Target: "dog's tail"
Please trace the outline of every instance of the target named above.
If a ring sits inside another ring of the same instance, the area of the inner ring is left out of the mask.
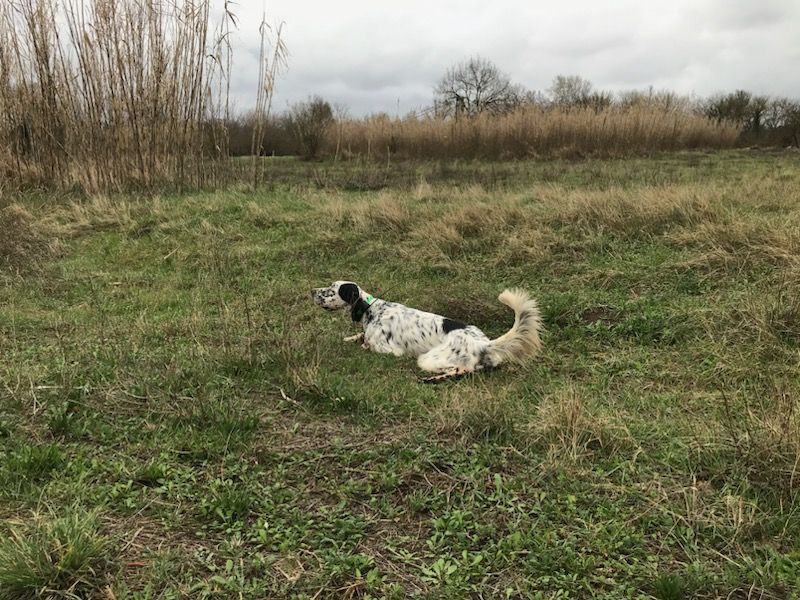
[[[525,291],[518,289],[507,289],[499,295],[498,300],[513,309],[515,313],[515,322],[508,332],[488,344],[486,351],[487,366],[496,366],[505,362],[512,362],[521,363],[526,359],[536,355],[541,349],[540,333],[542,328],[540,314],[537,303]]]

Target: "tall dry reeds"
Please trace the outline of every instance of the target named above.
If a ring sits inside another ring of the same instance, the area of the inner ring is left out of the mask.
[[[402,119],[380,116],[344,121],[326,139],[325,153],[333,156],[338,146],[340,155],[379,158],[389,157],[438,159],[445,158],[484,159],[574,157],[585,156],[624,157],[671,150],[733,147],[737,141],[738,131],[735,126],[726,122],[719,123],[694,113],[684,106],[650,106],[637,104],[632,106],[615,106],[600,110],[589,108],[560,108],[531,105],[503,115],[479,115],[472,118],[452,119],[407,117]]]
[[[78,187],[87,190],[120,190],[133,187],[198,187],[219,184],[230,176],[227,133],[221,125],[229,116],[229,73],[232,65],[229,37],[236,20],[226,1],[217,27],[212,27],[211,0],[140,0],[132,3],[107,0],[10,0],[0,5],[0,140],[0,185],[12,187],[38,186],[50,188]],[[271,94],[273,61],[280,62],[283,49],[278,38],[272,54],[262,45],[263,74],[259,96]],[[270,103],[262,101],[259,110],[266,111]]]

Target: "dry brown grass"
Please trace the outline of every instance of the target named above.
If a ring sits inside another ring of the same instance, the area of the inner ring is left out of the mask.
[[[467,440],[488,439],[511,441],[520,446],[532,445],[543,449],[548,463],[561,465],[579,462],[593,455],[607,455],[618,452],[635,453],[639,449],[631,434],[618,418],[588,407],[577,390],[570,387],[544,398],[536,409],[534,418],[530,418],[530,408],[522,404],[522,398],[510,387],[491,387],[473,383],[468,387],[456,387],[447,394],[444,400],[433,412],[433,421],[439,434],[459,436]]]
[[[559,157],[596,156],[623,157],[670,150],[694,148],[725,148],[734,146],[738,137],[738,129],[726,123],[719,124],[679,107],[669,109],[649,106],[615,107],[598,112],[593,109],[547,109],[531,106],[503,115],[481,115],[470,119],[452,120],[409,117],[402,119],[381,116],[343,122],[326,139],[325,153],[333,155],[338,147],[340,155],[349,156],[420,158],[469,158],[502,159],[530,157]]]
[[[557,465],[566,461],[574,463],[594,454],[608,454],[620,451],[631,452],[635,447],[635,442],[627,428],[616,419],[588,407],[577,390],[569,387],[543,399],[537,409],[535,417],[527,425],[527,432],[534,444],[543,447],[549,460]]]
[[[626,238],[670,235],[672,240],[680,244],[712,243],[705,232],[714,231],[722,235],[731,221],[728,209],[720,199],[725,190],[681,185],[637,189],[577,190],[554,186],[536,186],[522,193],[494,194],[479,186],[465,188],[435,187],[423,182],[411,195],[384,191],[374,198],[348,199],[335,194],[326,200],[323,211],[337,226],[366,233],[373,232],[395,236],[399,239],[398,250],[405,258],[425,260],[435,265],[446,266],[456,259],[475,254],[490,254],[495,265],[514,265],[545,260],[556,252],[570,252],[569,238],[608,234]],[[775,231],[770,235],[783,244],[774,247],[773,252],[783,252],[787,259],[792,250],[791,235]]]
[[[712,272],[738,272],[759,264],[772,266],[797,267],[800,259],[800,226],[790,221],[778,223],[761,220],[756,220],[752,217],[736,217],[732,216],[715,222],[701,222],[692,227],[677,231],[670,236],[673,241],[694,248],[700,249],[701,253],[689,260],[686,266]]]
[[[468,256],[475,252],[490,253],[494,264],[502,265],[529,263],[546,257],[557,244],[557,239],[552,231],[542,228],[537,211],[523,205],[513,197],[502,202],[481,200],[465,204],[418,224],[411,232],[409,238],[410,244],[401,250],[410,257],[430,260],[437,264],[446,264],[457,258]]]
[[[533,206],[526,206],[517,195],[495,196],[478,185],[467,188],[433,187],[426,183],[418,186],[411,197],[395,192],[381,192],[377,197],[360,200],[346,200],[338,196],[331,197],[323,208],[324,214],[330,217],[338,226],[362,232],[376,232],[399,237],[404,242],[398,245],[399,254],[410,259],[423,259],[435,265],[447,265],[454,259],[471,253],[492,250],[494,264],[513,264],[537,260],[548,255],[557,242],[553,233],[541,227],[541,211]]]
[[[424,218],[424,207],[420,210],[414,206],[412,211],[411,201],[395,192],[383,192],[379,193],[376,197],[363,201],[356,201],[336,195],[330,198],[323,208],[323,213],[331,218],[338,226],[359,231],[372,231],[390,234],[399,234],[407,232],[412,224]]]
[[[724,209],[720,203],[715,201],[718,191],[698,190],[696,186],[669,186],[657,188],[647,188],[633,191],[620,189],[595,192],[576,192],[562,198],[548,218],[548,222],[554,226],[576,228],[599,233],[609,232],[625,235],[659,235],[672,228],[717,222],[721,219]]]
[[[753,345],[752,350],[755,353],[765,346],[773,352],[776,345],[791,348],[800,347],[800,280],[786,281],[782,284],[745,298],[732,319],[731,327],[746,334]]]
[[[403,214],[403,229],[408,242],[400,250],[408,258],[420,258],[442,265],[476,252],[490,253],[495,265],[528,263],[546,259],[556,253],[569,252],[575,236],[610,235],[623,238],[649,238],[666,236],[669,241],[691,249],[695,255],[681,266],[708,272],[740,270],[755,265],[787,268],[792,274],[800,269],[800,215],[791,201],[792,194],[784,194],[780,203],[772,199],[766,209],[779,215],[754,216],[753,207],[761,209],[766,201],[758,186],[725,185],[705,186],[679,184],[647,188],[596,190],[575,190],[554,186],[536,186],[522,194],[494,195],[477,186],[467,189],[433,188],[426,184],[414,194],[421,199],[415,202],[404,197],[395,197],[367,209],[365,205],[343,206],[342,210],[368,211],[371,217],[357,220],[356,226],[368,229],[380,219],[396,219],[389,212]]]
[[[723,401],[726,408],[727,419],[724,423],[723,439],[735,450],[738,468],[746,469],[748,480],[786,498],[794,498],[800,491],[800,413],[797,407],[797,391],[793,386],[775,385],[772,394],[763,396],[756,402],[745,400],[742,408],[734,397],[724,396]]]
[[[152,210],[154,215],[158,213],[157,204],[148,202],[136,204],[129,200],[123,199],[112,199],[103,195],[97,195],[85,200],[73,201],[52,208],[44,218],[48,224],[65,236],[72,236],[93,231],[110,230],[124,230],[133,226],[137,216]]]
[[[747,271],[754,269],[784,269],[788,278],[800,276],[800,215],[793,203],[793,188],[787,184],[765,192],[761,183],[687,184],[593,190],[539,184],[523,191],[495,193],[475,185],[469,187],[435,186],[422,181],[411,194],[394,191],[356,198],[335,194],[324,197],[322,211],[341,230],[353,230],[368,235],[390,236],[401,257],[446,270],[465,260],[483,259],[498,267],[544,264],[559,268],[572,259],[579,259],[601,243],[613,251],[614,240],[656,241],[681,248],[681,256],[664,268],[691,271],[703,278]],[[791,337],[793,309],[784,302],[763,318]],[[481,310],[468,313],[451,306],[447,309],[471,318]],[[773,190],[779,192],[779,199],[771,198]]]
[[[60,242],[53,229],[36,220],[34,216],[24,208],[16,204],[12,204],[0,210],[0,269],[15,271],[23,270],[34,266],[41,260],[56,253],[60,248]]]
[[[510,441],[518,432],[524,412],[518,397],[508,388],[494,388],[477,383],[464,388],[457,387],[450,391],[434,411],[432,416],[437,433],[448,436],[456,436],[468,441],[492,439],[498,441]]]

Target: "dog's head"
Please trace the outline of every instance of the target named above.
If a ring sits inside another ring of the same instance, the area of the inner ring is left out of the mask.
[[[361,289],[357,284],[347,281],[336,281],[327,287],[321,288],[315,288],[311,290],[311,294],[312,298],[316,304],[326,310],[331,311],[347,308],[350,308],[353,321],[360,321],[369,306],[362,298],[363,294]]]
[[[329,310],[338,310],[350,307],[358,301],[361,296],[361,290],[357,284],[347,281],[336,281],[327,287],[321,288],[315,288],[311,290],[311,296],[315,303],[324,309]]]

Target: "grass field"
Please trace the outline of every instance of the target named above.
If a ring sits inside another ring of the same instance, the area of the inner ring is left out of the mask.
[[[467,598],[799,598],[800,559],[800,154],[727,151],[617,161],[393,164],[272,162],[266,188],[154,198],[71,198],[30,195],[0,205],[0,600],[40,596],[108,598]],[[346,316],[323,313],[311,304],[309,288],[351,278],[376,295],[476,324],[493,337],[505,332],[514,318],[495,298],[505,286],[523,286],[541,302],[546,329],[544,354],[529,364],[434,386],[420,384],[413,359],[370,354],[339,340],[354,331]]]

